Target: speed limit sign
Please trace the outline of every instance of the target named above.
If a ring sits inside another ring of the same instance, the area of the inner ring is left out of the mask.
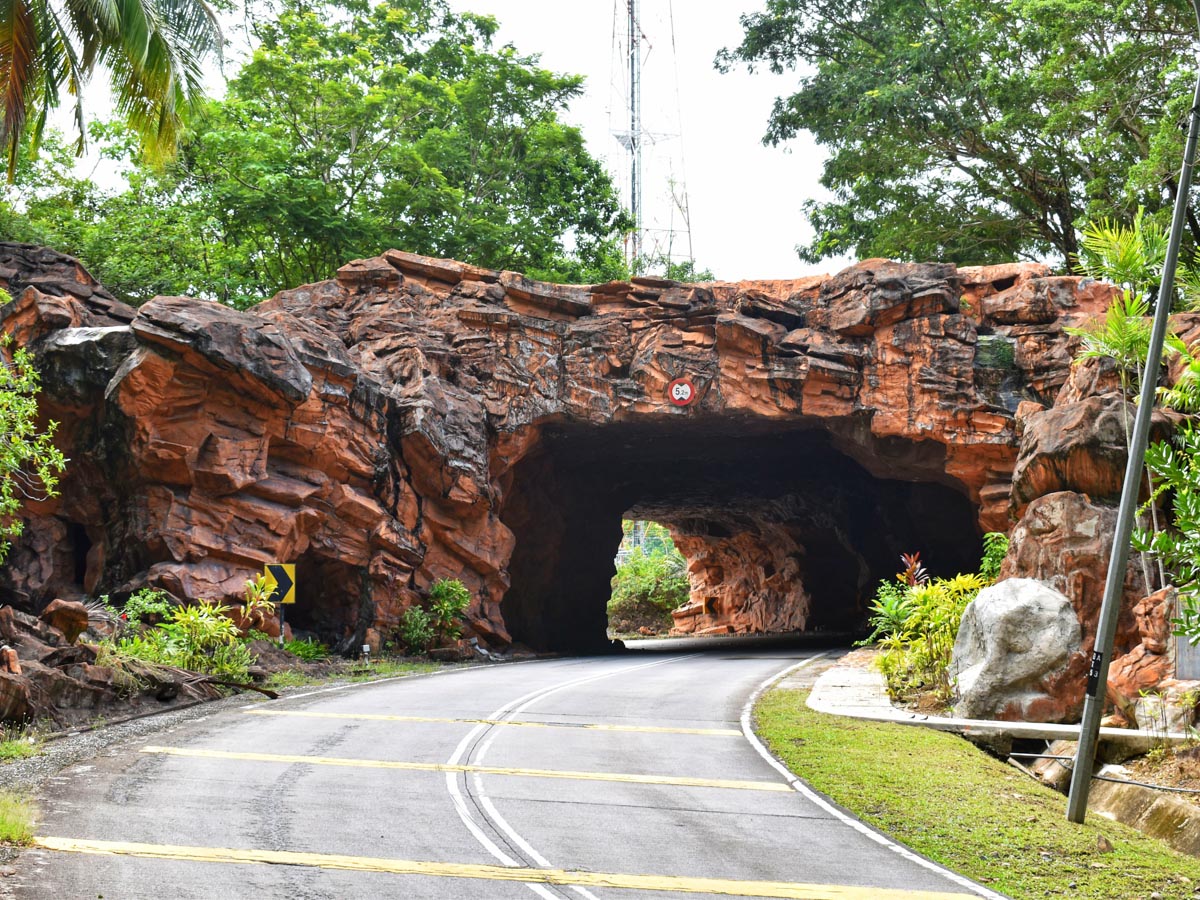
[[[677,378],[667,386],[667,395],[670,402],[676,406],[683,407],[692,403],[697,394],[695,387],[688,378]]]

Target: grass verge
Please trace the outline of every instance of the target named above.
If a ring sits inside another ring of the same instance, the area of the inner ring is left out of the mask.
[[[1137,898],[1192,898],[1200,895],[1200,859],[1181,855],[1137,831],[1099,816],[1089,816],[1085,826],[1070,825],[1065,818],[1065,798],[990,756],[959,737],[925,729],[825,715],[806,708],[807,691],[778,689],[766,693],[754,710],[756,731],[782,761],[811,785],[870,824],[931,859],[1015,899],[1065,896],[1101,900],[1133,900]],[[1101,850],[1102,836],[1114,847],[1109,853]]]
[[[0,729],[0,765],[10,762],[34,756],[40,751],[40,742],[32,736],[26,736],[19,732],[7,733]]]
[[[31,803],[19,794],[0,790],[0,844],[26,845],[32,840],[33,832],[34,809]]]
[[[282,688],[325,684],[335,682],[360,682],[403,675],[431,673],[446,668],[444,663],[404,660],[393,660],[384,658],[325,675],[311,675],[302,671],[290,670],[274,673],[267,679],[266,686],[270,688]]]

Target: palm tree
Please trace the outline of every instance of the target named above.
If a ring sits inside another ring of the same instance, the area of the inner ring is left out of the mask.
[[[38,146],[49,111],[58,105],[63,88],[72,96],[80,153],[84,144],[82,89],[97,67],[107,72],[118,110],[141,138],[144,152],[152,159],[168,158],[174,151],[183,113],[201,98],[202,60],[220,49],[220,33],[213,11],[204,0],[0,0],[0,144],[6,153],[9,181],[13,178],[28,119],[32,116],[32,145]]]

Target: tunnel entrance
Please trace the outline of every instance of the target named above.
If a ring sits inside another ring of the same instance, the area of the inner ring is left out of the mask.
[[[502,519],[516,537],[501,613],[514,640],[538,650],[586,652],[607,648],[606,613],[623,519],[649,520],[667,525],[688,563],[692,614],[676,618],[677,627],[702,634],[713,621],[719,630],[752,633],[862,631],[876,582],[894,576],[901,552],[919,551],[934,576],[974,570],[979,560],[980,534],[971,500],[954,486],[934,480],[943,469],[943,446],[930,442],[892,446],[850,442],[825,428],[781,427],[759,421],[723,419],[715,422],[667,420],[606,425],[553,424],[544,426],[538,446],[504,475]]]

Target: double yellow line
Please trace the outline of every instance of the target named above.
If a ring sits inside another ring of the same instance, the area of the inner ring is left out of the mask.
[[[272,754],[153,746],[142,747],[143,753],[191,758],[392,770],[472,773],[507,776],[689,787],[716,788],[791,793],[791,786],[781,782],[751,781],[670,776],[498,767],[463,764],[452,764],[279,754]]]
[[[741,731],[733,728],[687,728],[667,726],[643,726],[591,723],[539,722],[520,720],[411,716],[356,713],[337,713],[260,709],[244,710],[247,715],[389,722],[409,723],[461,724],[522,727],[529,728],[566,728],[586,730],[635,733],[741,737]]]
[[[39,837],[34,840],[37,847],[60,852],[138,857],[182,861],[235,864],[284,865],[391,874],[645,891],[794,900],[964,900],[966,894],[846,886],[671,876],[606,873],[473,864],[446,863],[284,851],[249,850],[86,840],[55,837]]]

